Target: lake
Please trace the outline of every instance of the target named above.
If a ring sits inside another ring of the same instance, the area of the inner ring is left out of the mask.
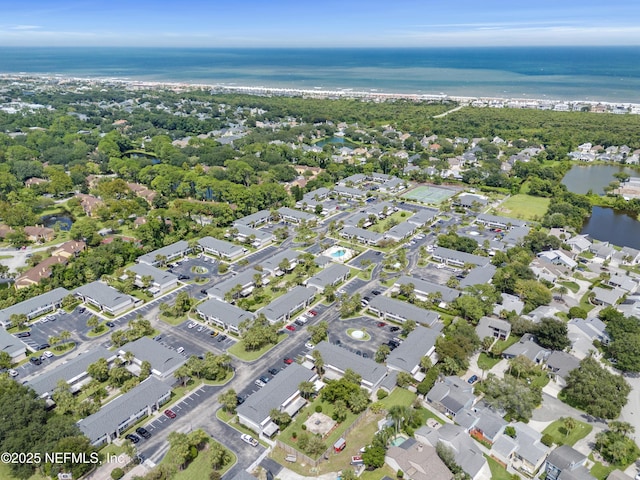
[[[72,217],[68,215],[61,214],[59,215],[47,215],[43,216],[40,220],[45,227],[52,228],[58,223],[60,224],[60,230],[65,231],[69,231],[73,223]]]
[[[596,206],[593,207],[591,217],[583,223],[581,234],[589,234],[590,237],[602,241],[608,241],[617,246],[628,246],[636,249],[640,249],[640,223],[634,214],[614,210],[610,208]]]
[[[357,148],[358,145],[343,137],[334,137],[336,136],[330,138],[319,141],[315,145],[322,147],[326,144],[333,144],[341,147],[343,146],[351,148]]]
[[[623,172],[633,176],[640,176],[640,171],[631,168],[615,165],[594,165],[588,166],[574,165],[567,173],[562,180],[562,184],[566,185],[568,190],[575,193],[586,194],[590,189],[593,193],[601,195],[604,194],[604,188],[615,180],[614,174],[618,172]]]

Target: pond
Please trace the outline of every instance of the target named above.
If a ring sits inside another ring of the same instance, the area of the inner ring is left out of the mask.
[[[322,147],[327,144],[333,144],[336,146],[341,147],[343,146],[351,148],[357,148],[358,145],[343,137],[335,136],[330,138],[321,140],[315,144],[319,147]]]
[[[588,166],[574,165],[567,173],[562,180],[562,184],[566,185],[568,190],[575,193],[586,194],[590,190],[594,193],[600,195],[604,194],[604,188],[615,180],[614,173],[623,172],[633,176],[640,176],[640,171],[627,167],[616,165],[596,165]]]
[[[640,223],[636,218],[635,214],[616,210],[609,208],[596,206],[592,208],[592,213],[590,218],[584,222],[582,229],[580,233],[587,234],[592,238],[602,241],[608,241],[617,246],[628,246],[636,249],[640,249]]]
[[[45,227],[52,228],[57,224],[61,225],[60,226],[60,230],[65,231],[69,231],[73,223],[73,219],[70,215],[64,214],[60,214],[58,215],[46,215],[41,217],[40,221]]]

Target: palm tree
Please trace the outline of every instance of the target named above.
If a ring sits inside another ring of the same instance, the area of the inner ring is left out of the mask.
[[[564,295],[568,293],[568,288],[564,285],[560,285],[557,289],[558,293],[560,294],[560,298],[562,299]]]
[[[314,359],[314,364],[316,371],[321,378],[324,372],[324,368],[325,364],[321,354],[318,350],[314,350],[312,353],[313,361]]]
[[[123,358],[126,364],[129,366],[135,357],[135,355],[130,351],[126,351],[123,356]]]
[[[306,381],[302,381],[298,386],[298,390],[299,390],[302,397],[307,400],[315,393],[315,387],[313,383],[314,382]]]
[[[70,332],[66,330],[63,330],[59,335],[60,340],[62,343],[66,343],[71,337],[72,336]]]
[[[563,426],[566,432],[565,436],[569,436],[570,433],[576,428],[577,424],[574,418],[570,417],[565,417],[563,420]]]
[[[401,427],[404,418],[405,410],[403,406],[399,405],[394,405],[389,408],[388,416],[394,423],[395,433],[396,437]]]

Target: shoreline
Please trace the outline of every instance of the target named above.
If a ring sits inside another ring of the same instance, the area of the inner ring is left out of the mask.
[[[539,98],[517,97],[449,95],[445,93],[382,92],[377,89],[365,90],[357,90],[350,88],[321,89],[321,87],[307,88],[254,86],[218,83],[200,83],[185,81],[171,81],[149,80],[113,77],[91,77],[49,73],[43,74],[21,73],[0,73],[0,81],[25,81],[29,80],[56,81],[61,84],[72,82],[108,85],[116,84],[133,89],[149,88],[182,89],[207,89],[215,93],[235,93],[252,95],[301,97],[305,98],[346,99],[361,99],[375,101],[406,100],[417,101],[453,101],[465,106],[551,110],[559,112],[574,111],[571,107],[578,106],[592,107],[603,106],[606,110],[591,113],[605,113],[613,110],[617,107],[628,108],[631,112],[616,112],[623,113],[640,114],[640,103],[587,100]]]

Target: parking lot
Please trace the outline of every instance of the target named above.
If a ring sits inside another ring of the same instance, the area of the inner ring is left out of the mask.
[[[188,281],[193,280],[197,277],[203,278],[209,281],[218,275],[218,269],[219,261],[213,258],[203,255],[204,256],[193,258],[188,258],[175,266],[170,268],[168,271],[178,276],[187,277],[189,278],[182,278],[182,281]],[[193,270],[197,268],[203,269],[199,273]]]
[[[377,264],[382,262],[384,255],[382,252],[371,250],[367,250],[348,262],[348,265],[354,267],[362,269],[367,269],[367,263],[373,264]],[[361,262],[365,261],[364,266]]]
[[[394,332],[390,331],[390,327],[396,327],[396,325],[370,317],[363,316],[346,320],[333,322],[330,324],[329,335],[329,343],[337,343],[342,347],[347,349],[355,353],[359,352],[369,358],[373,359],[376,352],[381,344],[385,343],[399,336],[400,330]],[[347,329],[363,329],[371,338],[368,340],[356,340],[347,333]],[[380,322],[386,323],[386,326],[378,327]]]
[[[201,355],[208,351],[213,351],[218,353],[222,353],[232,346],[236,341],[232,338],[222,334],[212,336],[213,329],[203,324],[188,320],[177,326],[172,327],[167,331],[162,333],[154,338],[167,347],[177,350],[183,348],[182,355],[188,357],[192,355]],[[188,325],[196,325],[191,328]]]
[[[444,266],[441,264],[429,263],[424,267],[418,267],[413,270],[413,276],[417,277],[430,282],[442,285],[446,285],[446,284],[450,277],[455,276],[460,270],[454,267]]]

